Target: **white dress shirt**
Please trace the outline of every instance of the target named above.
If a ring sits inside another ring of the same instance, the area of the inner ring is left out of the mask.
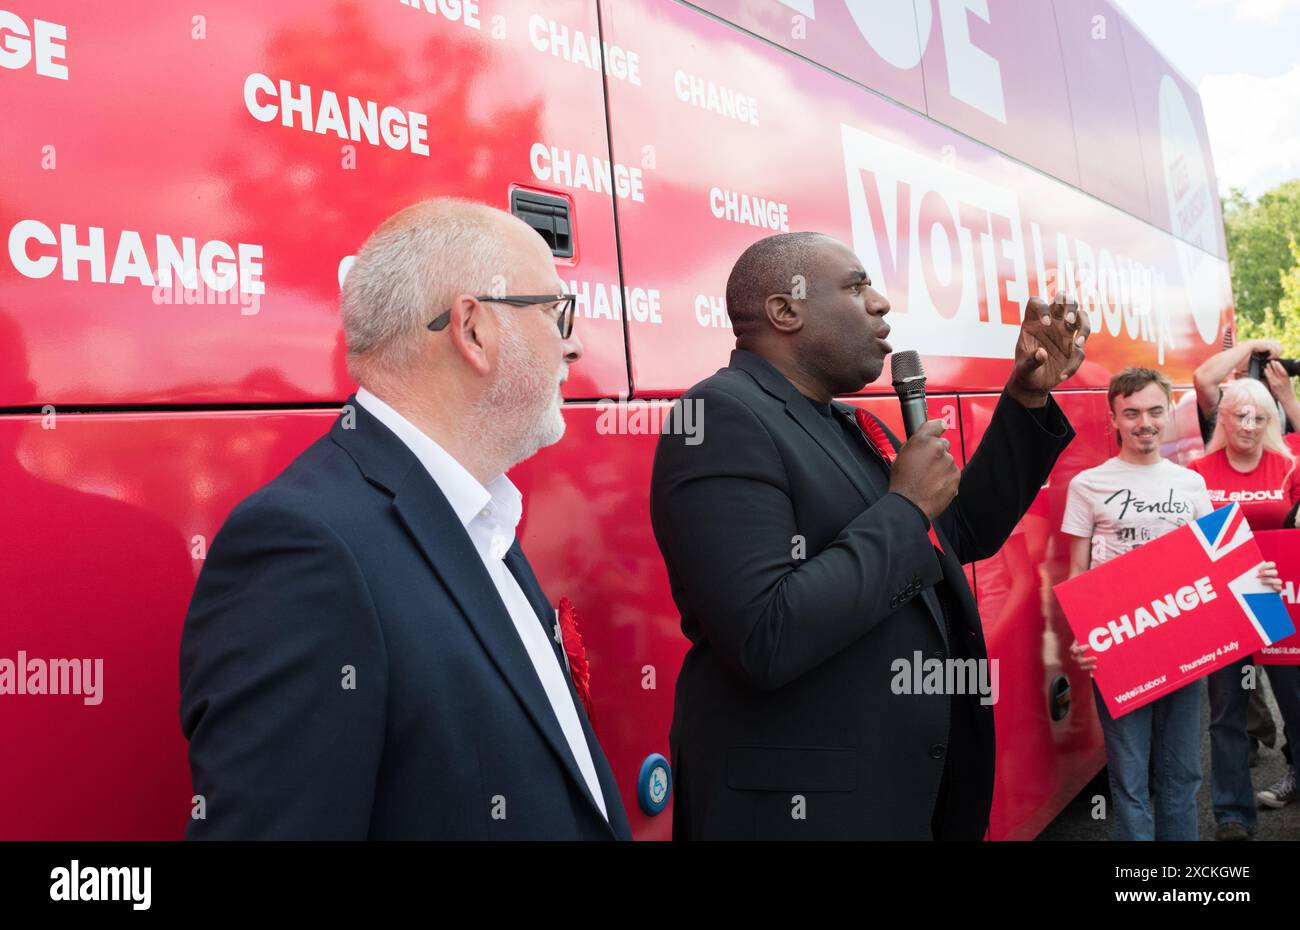
[[[566,678],[568,673],[558,660],[536,612],[503,560],[514,542],[517,527],[522,515],[522,494],[503,473],[484,486],[435,441],[386,403],[362,387],[356,393],[357,402],[400,438],[425,467],[464,526],[515,627],[528,654],[579,769],[598,807],[608,820],[605,803],[591,755]]]

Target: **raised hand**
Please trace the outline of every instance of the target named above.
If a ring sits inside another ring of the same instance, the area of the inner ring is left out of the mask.
[[[1077,304],[1059,294],[1050,306],[1036,296],[1028,301],[1016,348],[1014,369],[1006,387],[1009,394],[1026,406],[1043,406],[1051,390],[1075,373],[1084,360],[1084,346],[1090,334],[1090,323],[1087,314],[1079,312]]]

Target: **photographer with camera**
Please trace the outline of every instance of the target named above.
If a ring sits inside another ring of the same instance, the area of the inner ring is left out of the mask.
[[[1254,373],[1257,364],[1262,370],[1263,380],[1269,388],[1270,392],[1280,404],[1284,417],[1283,426],[1284,438],[1291,447],[1293,454],[1300,456],[1300,401],[1291,382],[1291,378],[1300,376],[1300,360],[1290,359],[1269,359],[1259,360],[1252,356],[1250,377],[1260,377]]]
[[[1294,454],[1300,454],[1300,434],[1291,431],[1300,431],[1300,401],[1290,383],[1290,378],[1300,376],[1300,360],[1282,358],[1283,346],[1275,340],[1254,339],[1245,341],[1212,356],[1197,368],[1193,377],[1197,401],[1198,419],[1202,440],[1208,443],[1214,430],[1224,382],[1243,377],[1250,377],[1265,384],[1285,415],[1281,428]]]

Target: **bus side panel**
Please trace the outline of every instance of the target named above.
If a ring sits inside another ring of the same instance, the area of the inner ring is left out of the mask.
[[[1057,43],[1058,26],[1051,3],[1024,3],[1019,0],[986,0],[987,18],[963,5],[940,1],[922,61],[928,116],[1076,186],[1080,180],[1061,44]]]
[[[23,802],[0,804],[0,839],[177,839],[190,813],[192,788],[179,717],[178,653],[184,616],[208,548],[234,505],[271,479],[331,426],[336,410],[245,413],[58,414],[0,417],[0,549],[22,557],[0,560],[0,589],[5,590],[4,656],[101,660],[102,696],[91,706],[75,695],[19,695],[0,700],[0,725],[10,757],[32,763],[0,767],[0,797]],[[552,604],[568,596],[575,606],[591,664],[597,727],[639,838],[669,838],[671,815],[652,820],[636,811],[636,774],[649,752],[666,754],[676,672],[686,648],[647,514],[648,486],[657,430],[648,427],[651,405],[635,404],[606,427],[595,404],[565,406],[566,436],[510,473],[526,496],[521,540]]]
[[[923,47],[918,31],[917,12],[911,0],[902,2],[848,3],[815,3],[811,0],[699,0],[694,4],[797,55],[805,56],[918,112],[925,112],[925,88],[920,66]]]
[[[1212,154],[1200,98],[1194,86],[1167,62],[1139,30],[1125,18],[1121,16],[1123,44],[1136,111],[1150,200],[1150,220],[1193,246],[1221,259],[1227,258],[1220,199],[1218,195]]]
[[[1068,575],[1069,537],[1060,532],[1069,481],[1080,471],[1098,464],[1111,454],[1105,392],[1063,392],[1053,395],[1077,432],[1075,438],[1061,455],[1049,479],[998,555],[976,564],[976,593],[991,659],[997,662],[998,698],[994,706],[998,764],[990,830],[992,839],[1033,838],[1097,772],[1105,760],[1090,678],[1071,661],[1068,650],[1074,638],[1051,589]],[[973,452],[987,428],[997,401],[996,395],[961,399],[961,415],[968,448]],[[1053,720],[1054,685],[1061,686],[1060,678],[1068,679],[1070,702],[1062,719]]]
[[[1070,49],[1063,56],[1082,188],[1143,220],[1150,220],[1150,205],[1134,101],[1120,31],[1120,17],[1105,0],[1084,4],[1069,0],[1053,0],[1061,49]],[[1101,40],[1091,38],[1099,30],[1107,37]]]
[[[662,324],[628,323],[634,393],[652,398],[680,391],[716,370],[734,343],[724,299],[727,278],[737,257],[754,241],[779,231],[820,230],[850,245],[891,306],[892,345],[921,351],[932,389],[945,392],[997,391],[1006,381],[1026,300],[1067,289],[1093,321],[1087,361],[1066,387],[1103,388],[1113,371],[1134,364],[1162,367],[1174,381],[1187,382],[1195,365],[1218,349],[1231,302],[1227,262],[952,130],[685,5],[627,0],[602,7],[607,36],[642,45],[641,88],[608,81],[612,143],[616,161],[647,157],[644,200],[618,202],[622,265],[627,284],[656,288],[663,296]],[[889,391],[879,381],[868,392]]]
[[[11,247],[0,254],[0,314],[19,328],[31,365],[26,384],[3,379],[0,405],[340,402],[350,393],[338,307],[341,282],[368,233],[396,210],[433,195],[458,196],[508,209],[513,186],[548,192],[569,200],[576,255],[556,262],[562,280],[582,295],[578,331],[587,353],[565,386],[567,397],[616,396],[628,388],[614,227],[602,73],[589,61],[593,42],[599,51],[596,0],[539,6],[527,0],[458,5],[459,18],[435,11],[451,7],[432,3],[215,0],[200,12],[139,0],[102,4],[46,0],[37,16],[66,30],[66,80],[39,73],[34,65],[0,72],[0,106],[7,134],[0,152],[0,227]],[[520,294],[507,267],[483,284],[485,289]],[[174,262],[159,237],[190,260]]]
[[[1213,231],[1206,225],[1190,235],[1181,227],[1205,214],[1218,231],[1218,246],[1204,236],[1201,246],[1222,259],[1222,219],[1214,192],[1212,158],[1196,91],[1128,20],[1112,1],[1028,3],[1017,0],[885,0],[827,4],[804,0],[698,0],[694,4],[751,33],[986,144],[1193,242]],[[1172,214],[1164,195],[1168,185],[1183,202]],[[1139,122],[1147,152],[1139,151]],[[1196,162],[1207,168],[1201,179]]]
[[[0,838],[44,840],[180,839],[190,810],[191,783],[179,718],[179,644],[184,615],[207,549],[234,504],[273,476],[329,427],[334,410],[275,413],[66,414],[0,417],[0,551],[0,589],[6,593],[1,654],[12,662],[20,649],[32,660],[82,660],[84,690],[97,680],[98,695],[54,694],[9,695],[0,701],[0,728],[9,764],[0,767]]]

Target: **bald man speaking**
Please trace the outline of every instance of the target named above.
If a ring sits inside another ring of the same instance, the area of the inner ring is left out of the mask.
[[[1081,365],[1089,320],[1072,303],[1028,301],[1012,370],[987,432],[963,471],[956,469],[941,420],[930,421],[903,445],[872,417],[858,423],[852,407],[833,400],[875,381],[882,373],[889,306],[849,247],[820,233],[789,233],[763,239],[744,251],[729,276],[725,298],[737,341],[728,366],[690,389],[683,401],[702,404],[703,441],[668,423],[657,446],[651,485],[652,522],[690,647],[678,678],[670,742],[676,779],[673,837],[681,839],[979,839],[986,833],[994,776],[993,708],[978,694],[895,693],[900,659],[987,660],[981,622],[961,564],[990,557],[1000,549],[1075,433],[1049,392]]]

